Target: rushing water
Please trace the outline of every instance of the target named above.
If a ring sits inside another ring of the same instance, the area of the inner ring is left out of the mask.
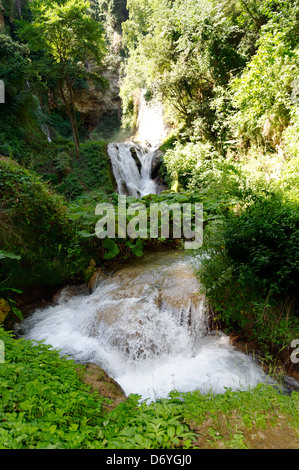
[[[145,98],[146,94],[146,90],[142,90],[141,93],[138,109],[137,132],[134,139],[141,144],[143,148],[150,146],[153,150],[157,149],[162,142],[168,135],[169,129],[165,122],[164,117],[163,109],[162,105],[157,102],[152,103],[148,103]]]
[[[171,390],[188,391],[198,389],[204,392],[222,393],[226,388],[247,389],[268,380],[263,371],[250,357],[235,350],[226,335],[209,331],[205,306],[205,299],[198,294],[200,286],[192,267],[190,258],[182,252],[173,251],[152,253],[137,260],[106,271],[100,278],[92,294],[71,296],[68,288],[64,289],[57,300],[52,306],[34,311],[21,325],[19,333],[28,339],[42,340],[79,362],[92,362],[98,364],[122,386],[126,394],[135,393],[145,398],[167,397]],[[141,141],[150,138],[155,143],[151,148],[132,142],[109,144],[108,151],[119,194],[139,197],[158,192],[158,186],[151,178],[151,169],[156,147],[165,129],[161,123],[161,109],[156,110],[146,105],[143,92],[141,104],[138,134]]]
[[[112,143],[108,145],[108,154],[110,158],[113,171],[117,186],[118,193],[122,195],[141,197],[150,194],[155,194],[158,190],[156,183],[151,178],[151,173],[152,161],[155,156],[155,151],[150,151],[133,142],[127,142],[125,143]]]
[[[155,194],[159,192],[159,187],[151,177],[152,164],[157,155],[157,150],[159,146],[166,137],[169,130],[163,119],[163,110],[160,104],[153,105],[146,102],[145,97],[145,90],[142,89],[138,109],[137,131],[133,141],[117,143],[112,143],[108,145],[108,152],[117,186],[117,190],[119,194],[129,196],[142,197],[149,194]]]
[[[196,389],[206,392],[210,390],[216,393],[222,393],[227,386],[233,389],[246,389],[268,380],[262,370],[250,357],[235,350],[226,335],[209,332],[207,322],[204,298],[198,295],[199,284],[192,267],[190,259],[178,251],[152,253],[139,260],[127,264],[103,274],[91,295],[70,296],[67,288],[62,292],[55,305],[37,310],[21,324],[22,333],[26,339],[42,340],[81,362],[93,362],[105,369],[122,387],[126,394],[136,393],[145,398],[167,397],[171,390],[188,391]]]

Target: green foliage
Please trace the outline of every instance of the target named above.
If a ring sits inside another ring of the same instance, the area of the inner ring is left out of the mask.
[[[74,95],[77,81],[89,79],[94,81],[103,82],[102,78],[87,65],[91,61],[96,65],[100,65],[105,53],[105,44],[103,36],[103,31],[100,25],[90,14],[89,8],[90,4],[84,0],[77,1],[67,0],[55,4],[47,0],[39,0],[29,4],[34,19],[30,22],[19,22],[18,36],[28,42],[32,51],[42,52],[45,57],[49,56],[54,66],[48,66],[45,70],[46,81],[58,81],[58,89],[63,102],[64,109],[70,121],[77,155],[79,155],[79,137]],[[44,63],[44,56],[40,61]]]
[[[136,395],[131,395],[127,401],[116,408],[109,416],[104,424],[102,432],[104,448],[117,449],[154,449],[177,448],[177,447],[188,448],[192,447],[195,437],[195,433],[191,432],[187,425],[183,423],[184,418],[183,413],[183,408],[171,403],[167,400],[163,400],[150,404],[143,402],[137,403],[140,398]]]
[[[104,49],[103,43],[102,30],[99,24],[90,16],[88,11],[90,4],[83,0],[75,2],[71,0],[64,1],[54,4],[46,0],[40,0],[35,2],[30,6],[33,16],[33,21],[30,23],[24,23],[22,29],[19,30],[19,35],[24,38],[26,37],[30,40],[31,48],[36,50],[45,49],[53,57],[56,62],[60,63],[77,60],[91,58],[99,64],[102,60]]]
[[[1,279],[7,281],[7,286],[23,289],[27,286],[32,286],[46,281],[44,275],[48,274],[50,278],[56,271],[56,279],[58,283],[61,275],[61,263],[67,255],[69,247],[73,239],[73,230],[67,218],[65,207],[60,198],[52,193],[39,178],[11,161],[0,161],[0,207],[1,213],[0,236],[2,251],[15,254],[15,259],[6,254],[1,260]]]
[[[298,417],[299,395],[295,392],[290,396],[277,392],[273,386],[260,384],[253,390],[238,392],[234,392],[228,388],[223,394],[214,395],[210,393],[203,395],[198,391],[181,394],[173,391],[170,395],[174,403],[183,398],[184,417],[186,422],[195,424],[197,429],[201,436],[206,438],[211,447],[230,448],[251,448],[250,435],[260,429],[267,434],[268,428],[272,433],[279,421],[278,416],[285,416],[287,428],[299,429]]]
[[[299,150],[299,109],[298,104],[295,104],[290,111],[290,122],[288,127],[283,131],[282,138],[282,142],[284,151],[287,156],[292,158],[297,157],[298,158],[294,161],[298,161],[299,153],[298,148]],[[298,88],[299,82],[295,81],[293,84],[294,100],[297,100],[298,98],[297,94],[299,93],[299,89]],[[290,165],[294,164],[290,162]]]
[[[5,84],[5,104],[1,104],[0,109],[0,154],[11,157],[16,153],[23,157],[27,145],[35,146],[38,140],[42,141],[46,139],[40,128],[37,118],[38,103],[26,85],[26,81],[35,76],[29,56],[29,50],[27,46],[18,43],[14,41],[6,34],[0,32],[0,76]]]
[[[290,111],[292,104],[290,97],[291,85],[297,75],[298,65],[298,49],[291,49],[286,33],[278,30],[274,27],[266,31],[259,40],[259,49],[241,76],[230,83],[233,95],[233,105],[239,110],[232,116],[232,124],[237,130],[237,137],[243,141],[250,140],[261,144],[266,141],[274,147],[281,142],[282,133],[288,125],[290,120]]]
[[[0,366],[0,448],[5,449],[177,449],[199,448],[195,438],[200,437],[205,448],[222,439],[224,447],[247,447],[245,439],[240,439],[245,431],[249,431],[253,428],[267,431],[267,427],[279,424],[279,416],[283,416],[285,429],[291,433],[298,431],[298,393],[294,392],[291,396],[279,393],[272,387],[263,385],[247,392],[233,392],[229,389],[222,395],[203,395],[198,391],[187,393],[171,392],[170,398],[148,403],[141,401],[139,396],[131,395],[109,413],[107,409],[108,400],[92,392],[89,387],[81,382],[80,377],[84,368],[43,343],[14,338],[12,334],[0,328],[0,340],[4,341],[5,360]],[[209,429],[197,427],[209,423]],[[224,435],[223,424],[227,425]]]
[[[238,213],[230,215],[224,219],[221,226],[211,226],[208,240],[204,249],[210,257],[203,260],[199,275],[212,306],[220,317],[228,327],[239,329],[245,336],[254,338],[264,347],[273,351],[288,347],[291,341],[299,332],[299,310],[297,286],[299,273],[298,262],[299,257],[298,232],[299,228],[298,203],[282,201],[279,197],[268,197],[258,198]]]
[[[233,265],[237,275],[243,279],[249,287],[252,281],[265,291],[277,292],[286,297],[295,295],[299,278],[299,217],[298,204],[284,203],[278,198],[273,197],[268,199],[258,199],[238,216],[228,220],[224,234],[227,255],[231,258],[232,262],[236,262],[239,266]]]
[[[1,384],[0,405],[1,422],[0,431],[0,445],[1,449],[36,448],[86,448],[96,438],[103,419],[102,399],[93,395],[87,386],[80,381],[77,371],[80,367],[67,358],[61,357],[59,353],[40,343],[36,344],[25,340],[14,340],[11,335],[0,328],[0,336],[5,345],[5,363],[0,366],[0,380]]]
[[[113,181],[112,172],[106,150],[106,146],[105,142],[87,142],[81,144],[80,158],[75,159],[67,152],[58,154],[55,159],[55,165],[59,178],[59,184],[55,185],[58,192],[64,194],[68,199],[73,199],[81,195],[84,191],[86,192],[100,188],[102,192],[108,194],[113,192]]]
[[[211,104],[217,93],[218,87],[226,87],[232,77],[242,69],[253,53],[259,30],[264,21],[261,2],[256,2],[248,8],[243,2],[220,2],[207,0],[200,3],[196,0],[166,2],[132,0],[128,2],[129,18],[123,25],[124,42],[128,52],[128,60],[126,66],[126,75],[123,82],[121,93],[124,105],[124,125],[133,117],[136,88],[147,88],[154,96],[158,96],[164,103],[168,119],[178,127],[184,125],[190,134],[194,133],[215,140],[215,133],[213,129],[216,114]],[[257,10],[252,14],[252,7]]]
[[[204,143],[198,142],[196,143],[177,143],[172,150],[171,148],[165,152],[163,159],[167,169],[168,174],[172,177],[173,181],[177,181],[183,188],[187,187],[189,182],[194,180],[192,179],[197,168],[199,168],[204,161],[213,161],[213,157],[215,156],[215,152],[209,143]]]
[[[177,129],[184,132],[189,136],[207,140],[224,155],[229,148],[237,147],[240,152],[247,146],[257,145],[274,149],[286,145],[286,151],[295,151],[297,130],[293,96],[296,85],[298,65],[298,24],[299,12],[297,2],[270,1],[226,1],[208,0],[199,3],[195,0],[167,2],[132,0],[128,2],[129,18],[123,25],[125,44],[128,56],[121,91],[124,112],[123,125],[134,125],[139,88],[146,88],[149,94],[163,102],[167,120]],[[287,131],[292,118],[292,130]]]

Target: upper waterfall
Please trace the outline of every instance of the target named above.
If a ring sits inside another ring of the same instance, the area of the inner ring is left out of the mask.
[[[112,143],[108,145],[108,154],[110,158],[113,171],[117,186],[117,190],[120,195],[125,195],[129,196],[142,197],[148,194],[157,194],[159,189],[155,181],[152,178],[152,166],[153,160],[156,156],[156,152],[148,152],[139,145],[132,142],[127,142],[125,143]]]
[[[163,110],[162,105],[156,103],[152,104],[148,103],[145,98],[146,90],[141,90],[138,111],[137,130],[136,134],[131,141],[120,143],[112,143],[108,145],[108,152],[117,186],[117,190],[119,194],[129,196],[142,197],[149,194],[156,194],[160,192],[161,188],[155,180],[157,176],[157,171],[160,162],[158,148],[167,135],[168,130],[163,117]]]
[[[147,102],[145,97],[146,95],[146,90],[141,90],[138,108],[137,129],[134,139],[144,147],[149,147],[153,150],[156,150],[167,136],[169,130],[164,118],[164,114],[162,104],[157,102]]]

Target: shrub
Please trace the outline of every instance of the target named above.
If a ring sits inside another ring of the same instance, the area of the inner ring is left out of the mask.
[[[299,301],[297,288],[299,280],[299,220],[298,203],[282,201],[280,197],[274,195],[270,197],[260,197],[237,213],[228,215],[222,225],[222,230],[210,228],[210,239],[205,249],[209,256],[202,264],[199,275],[213,306],[227,326],[239,329],[248,336],[254,337],[262,344],[272,348],[283,348],[288,346],[290,342],[299,332]]]
[[[0,270],[1,279],[13,283],[13,287],[18,287],[22,289],[42,283],[61,282],[62,271],[69,269],[67,265],[62,269],[62,264],[68,259],[68,251],[73,242],[74,230],[66,214],[66,209],[62,199],[50,191],[46,184],[41,181],[39,177],[9,160],[2,161],[0,163],[0,209],[1,213],[0,230],[0,236],[1,248],[10,253],[14,253],[21,258],[18,262],[9,258],[2,259]]]

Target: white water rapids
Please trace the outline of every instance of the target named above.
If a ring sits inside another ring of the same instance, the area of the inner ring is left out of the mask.
[[[184,392],[198,389],[204,392],[222,393],[227,388],[244,390],[269,381],[263,371],[251,357],[235,350],[226,335],[208,331],[204,299],[198,294],[200,286],[191,265],[191,259],[182,252],[173,251],[152,253],[137,260],[106,271],[91,294],[71,296],[68,288],[64,289],[57,300],[52,306],[35,311],[21,323],[19,333],[28,339],[42,340],[79,362],[92,362],[99,365],[120,384],[126,394],[135,393],[152,400],[158,397],[167,397],[172,389]],[[155,152],[132,142],[109,144],[108,150],[119,194],[141,196],[158,191],[156,183],[151,180],[151,167]],[[147,133],[158,142],[161,136],[156,125],[153,132],[143,123],[139,133],[145,140]],[[152,109],[147,111],[143,109],[142,114],[156,123]],[[157,121],[162,117],[159,109]]]
[[[235,350],[232,346],[227,336],[208,331],[204,299],[198,295],[199,282],[194,275],[189,259],[178,251],[152,253],[139,260],[124,265],[113,271],[104,273],[91,295],[69,296],[67,287],[53,306],[37,310],[21,324],[22,333],[26,339],[42,340],[82,363],[91,362],[99,365],[120,384],[126,394],[135,393],[152,400],[158,397],[167,397],[171,390],[188,391],[198,389],[205,393],[209,391],[220,394],[228,388],[245,390],[267,380],[265,374],[251,357]]]

